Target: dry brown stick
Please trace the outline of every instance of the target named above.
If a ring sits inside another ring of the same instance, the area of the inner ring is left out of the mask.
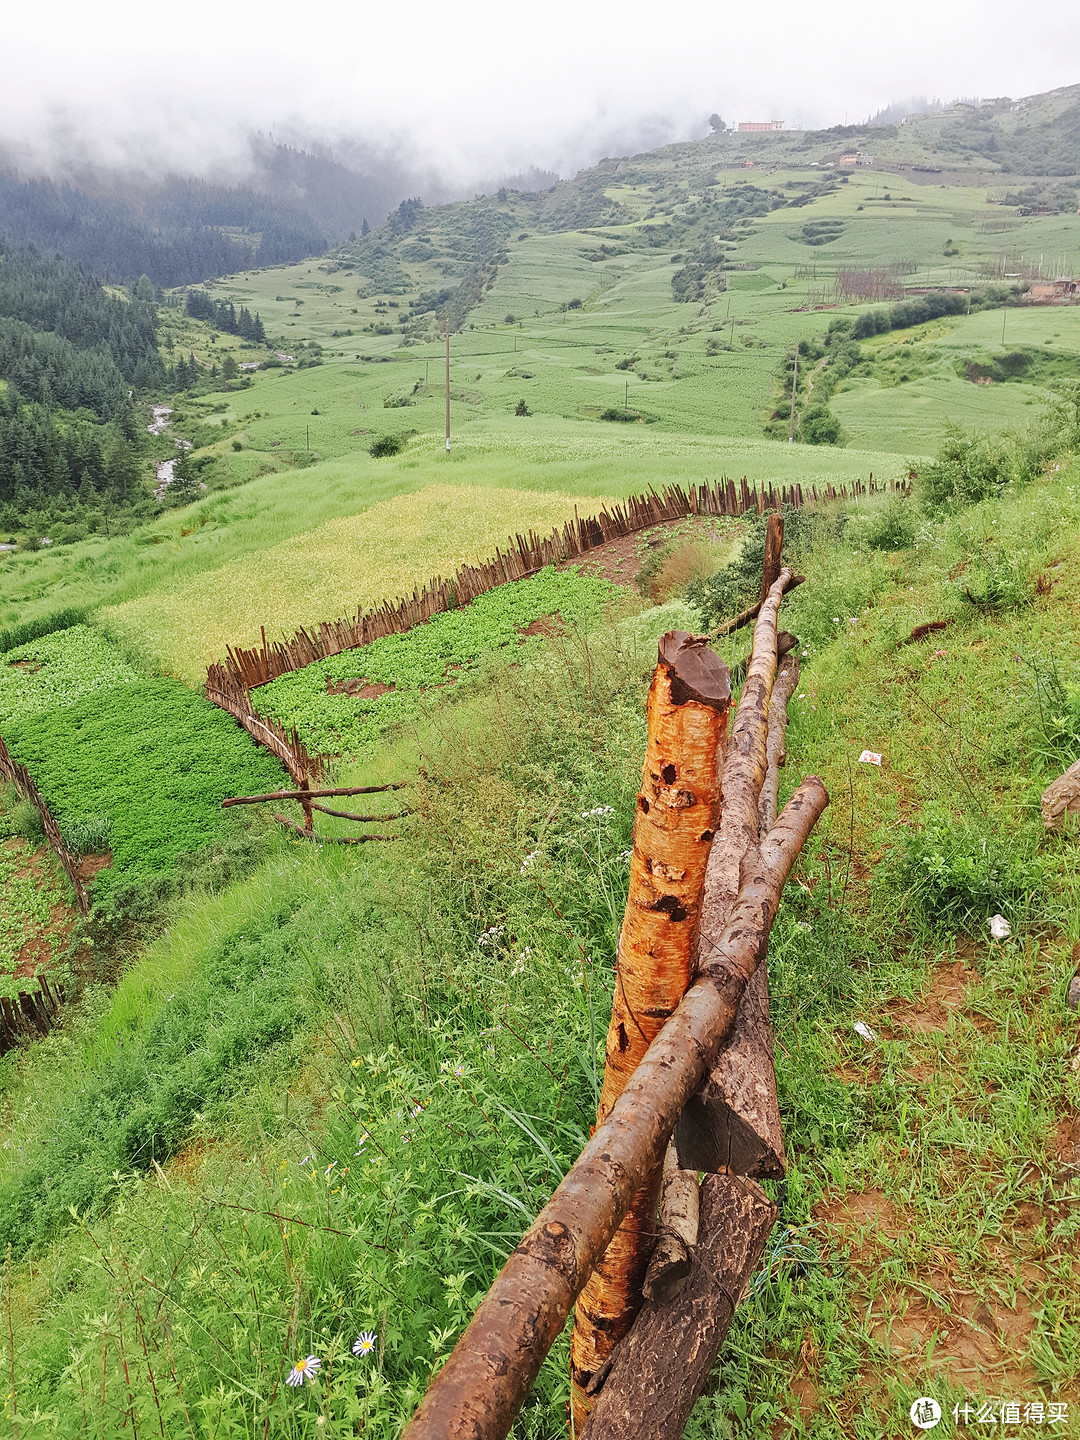
[[[665,1151],[656,1244],[649,1262],[643,1287],[645,1301],[670,1299],[680,1291],[691,1269],[699,1228],[699,1186],[697,1169],[681,1169],[674,1140]]]
[[[628,897],[619,944],[615,995],[609,1028],[598,1121],[605,1119],[651,1042],[688,989],[694,970],[693,940],[706,864],[720,811],[719,766],[723,754],[731,700],[728,670],[702,640],[679,630],[662,636],[647,705],[647,746],[635,821]],[[641,1287],[654,1239],[660,1168],[658,1164],[641,1188],[578,1301],[571,1344],[571,1396],[575,1422],[580,1428],[587,1414],[591,1382],[631,1324],[641,1302]]]
[[[723,623],[708,633],[708,638],[713,639],[722,637],[744,627],[757,619],[763,602],[759,601],[732,619]],[[806,582],[806,577],[802,575],[792,575],[785,587],[785,593]]]
[[[770,702],[769,723],[766,752],[766,773],[758,803],[759,832],[765,834],[775,821],[778,807],[779,771],[785,761],[785,740],[788,717],[787,706],[798,684],[800,671],[798,655],[793,648],[779,663]]]
[[[350,837],[332,836],[309,830],[275,811],[272,816],[278,822],[299,833],[303,838],[316,843],[351,844],[359,844],[374,841],[394,841],[402,837],[393,835],[369,834],[361,836]]]
[[[398,782],[389,784],[374,786],[280,791],[260,795],[228,798],[222,801],[222,807],[226,808],[234,805],[251,804],[292,799],[299,800],[340,796],[366,795],[404,788],[408,788],[408,782]]]
[[[334,809],[312,801],[309,808],[334,817],[359,822],[387,821],[405,817],[412,812],[406,810],[382,814],[366,815]]]
[[[755,1182],[735,1176],[708,1175],[702,1185],[700,1234],[691,1275],[676,1296],[654,1300],[644,1307],[637,1324],[620,1347],[585,1432],[585,1440],[679,1440],[689,1414],[708,1377],[750,1276],[762,1253],[777,1216],[777,1208]]]
[[[733,1026],[741,997],[765,947],[784,882],[804,842],[829,801],[821,779],[809,776],[792,796],[776,824],[746,866],[745,882],[728,926],[711,947],[705,974],[693,985],[650,1048],[615,1105],[509,1259],[402,1434],[402,1440],[504,1440],[551,1344],[561,1331],[574,1300],[620,1223],[641,1183],[661,1157],[678,1116]]]

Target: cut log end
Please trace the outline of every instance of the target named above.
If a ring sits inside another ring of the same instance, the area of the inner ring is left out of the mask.
[[[658,660],[669,671],[672,703],[680,705],[693,701],[726,711],[731,701],[731,677],[725,664],[709,647],[708,638],[681,631],[670,631],[661,637],[658,647]]]

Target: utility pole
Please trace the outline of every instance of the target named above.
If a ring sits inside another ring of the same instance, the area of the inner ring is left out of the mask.
[[[309,425],[305,427],[306,437],[306,441],[305,446],[306,452],[310,453],[310,427]]]
[[[451,449],[450,419],[450,327],[448,318],[446,327],[445,340],[445,441],[446,454],[449,454]]]
[[[789,430],[788,443],[794,443],[794,424],[797,386],[799,349],[797,344],[794,354],[794,362],[791,401],[789,423]]]
[[[628,379],[625,381],[624,398],[624,408],[628,408],[628,386],[629,384]]]
[[[1007,306],[1003,304],[1003,315],[1002,332],[1001,343],[1003,347],[1005,343],[1005,336],[1007,312]]]

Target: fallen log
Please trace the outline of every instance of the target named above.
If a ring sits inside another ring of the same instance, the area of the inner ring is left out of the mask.
[[[744,882],[726,929],[712,942],[704,969],[653,1043],[611,1111],[508,1260],[402,1434],[402,1440],[504,1440],[550,1346],[561,1331],[573,1303],[609,1243],[639,1187],[660,1158],[682,1110],[732,1029],[744,990],[763,953],[787,875],[829,798],[819,777],[808,777],[792,796],[771,832],[746,860]]]
[[[395,790],[408,787],[408,782],[396,782],[383,785],[355,787],[313,789],[303,789],[273,792],[259,795],[227,798],[222,801],[222,808],[238,805],[263,803],[270,801],[293,800],[305,801],[309,799],[372,794]]]
[[[785,741],[788,718],[787,706],[798,685],[800,670],[796,641],[779,662],[770,701],[766,755],[766,772],[758,802],[759,833],[767,833],[776,818],[778,802],[779,772],[785,761]]]
[[[635,820],[628,897],[619,941],[615,994],[607,1040],[604,1076],[597,1121],[604,1121],[648,1048],[689,987],[694,969],[693,940],[704,876],[720,810],[719,767],[723,754],[732,696],[727,668],[701,639],[678,630],[662,636],[647,703],[647,746]],[[640,1305],[644,1275],[654,1241],[660,1167],[658,1163],[648,1175],[578,1301],[571,1344],[571,1401],[578,1428],[587,1415],[591,1382],[631,1324]]]
[[[348,844],[360,844],[375,841],[394,841],[402,837],[393,835],[371,834],[349,837],[331,836],[310,830],[275,811],[272,818],[300,834],[303,838],[317,843]]]
[[[700,1237],[688,1279],[677,1295],[646,1302],[633,1329],[620,1346],[584,1434],[584,1440],[679,1440],[691,1410],[708,1377],[753,1270],[763,1252],[778,1213],[775,1205],[755,1182],[734,1176],[708,1175],[702,1184]]]

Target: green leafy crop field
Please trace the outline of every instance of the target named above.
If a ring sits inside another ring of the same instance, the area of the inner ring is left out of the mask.
[[[523,651],[543,643],[539,633],[527,638],[523,633],[536,622],[550,620],[548,632],[596,619],[613,597],[613,587],[606,581],[548,568],[533,577],[489,591],[463,608],[443,613],[402,634],[383,637],[362,648],[349,651],[286,674],[252,692],[255,708],[290,728],[295,726],[310,751],[366,758],[387,727],[415,713],[425,693],[457,681],[493,651],[512,645]],[[387,690],[367,697],[341,692],[345,683]]]
[[[284,772],[278,762],[254,744],[233,719],[175,680],[142,677],[87,690],[64,705],[8,722],[4,736],[14,757],[27,766],[64,833],[92,818],[105,820],[113,864],[96,875],[91,893],[96,908],[107,915],[141,886],[165,885],[167,891],[177,859],[225,843],[238,827],[220,808],[221,800],[232,794],[256,793],[280,786]]]

